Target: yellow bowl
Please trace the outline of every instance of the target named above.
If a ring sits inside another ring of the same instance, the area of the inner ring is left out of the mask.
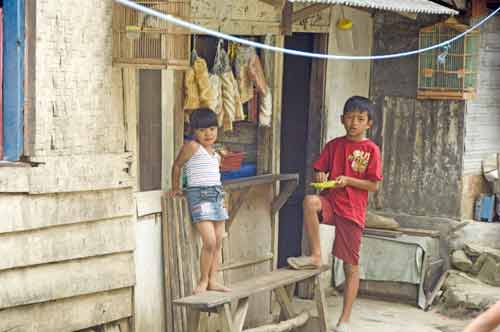
[[[337,27],[342,30],[348,30],[352,29],[353,25],[352,21],[348,19],[344,18],[343,18],[339,20],[337,24]]]
[[[310,184],[313,188],[321,190],[326,189],[334,188],[337,184],[337,182],[333,180],[329,181],[321,182],[314,182]]]

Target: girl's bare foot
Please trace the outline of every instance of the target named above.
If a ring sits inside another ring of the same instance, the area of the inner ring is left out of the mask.
[[[209,290],[223,292],[230,292],[231,290],[231,289],[225,286],[214,281],[209,281],[207,290],[208,289]]]
[[[206,291],[208,287],[209,283],[204,281],[200,281],[197,286],[193,291],[193,294],[198,294]]]

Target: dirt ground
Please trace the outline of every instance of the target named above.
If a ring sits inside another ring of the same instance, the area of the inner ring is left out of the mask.
[[[461,332],[468,322],[468,320],[461,320],[449,318],[438,313],[434,309],[426,312],[415,306],[405,304],[362,298],[358,298],[354,305],[352,321],[353,332]],[[331,323],[336,322],[340,314],[342,303],[342,296],[333,296],[327,298],[328,306],[328,318]],[[296,303],[298,308],[310,308],[311,303],[299,300]]]

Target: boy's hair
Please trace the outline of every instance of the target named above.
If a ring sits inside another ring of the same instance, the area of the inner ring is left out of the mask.
[[[365,112],[367,112],[369,121],[370,120],[372,120],[374,111],[375,111],[375,107],[373,103],[367,98],[359,96],[351,96],[346,102],[344,106],[343,113],[344,114],[354,111]]]
[[[190,127],[192,130],[213,127],[218,127],[217,115],[211,109],[205,108],[200,108],[193,111],[190,116]]]

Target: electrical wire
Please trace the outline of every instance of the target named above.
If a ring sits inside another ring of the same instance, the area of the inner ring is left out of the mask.
[[[414,55],[446,46],[463,37],[467,34],[478,28],[485,23],[495,15],[500,12],[500,7],[467,30],[452,38],[443,42],[424,48],[410,51],[384,55],[358,56],[316,53],[300,51],[292,49],[283,48],[260,43],[219,32],[182,20],[171,15],[162,13],[138,4],[129,0],[115,0],[116,2],[128,7],[156,17],[160,19],[193,31],[204,34],[231,41],[245,45],[276,52],[292,55],[312,58],[332,60],[350,60],[354,61],[363,60],[377,60],[390,59]]]

